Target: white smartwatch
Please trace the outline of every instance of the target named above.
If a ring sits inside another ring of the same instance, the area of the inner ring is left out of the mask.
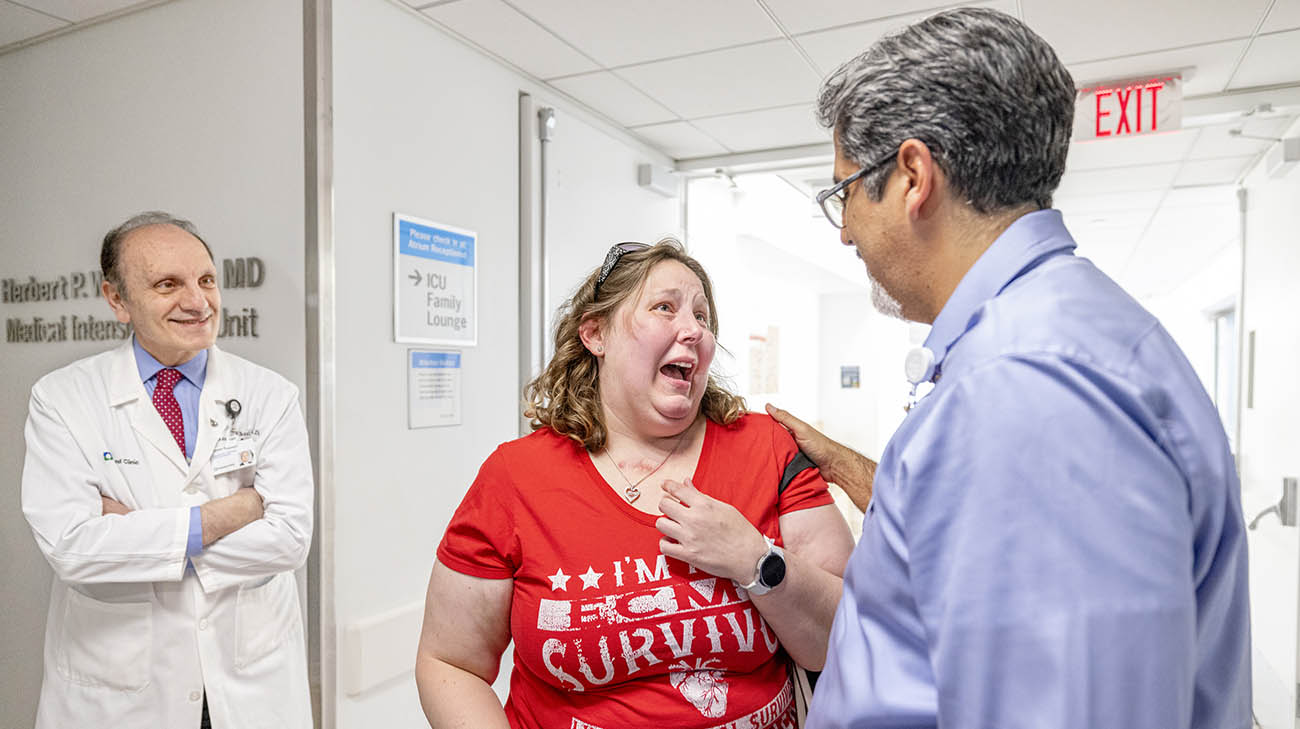
[[[775,545],[774,540],[765,536],[768,547],[767,551],[761,556],[757,563],[754,579],[748,584],[741,586],[749,593],[753,595],[763,595],[780,585],[786,576],[786,565],[783,548]]]

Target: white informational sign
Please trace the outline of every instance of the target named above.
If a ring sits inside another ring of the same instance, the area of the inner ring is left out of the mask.
[[[408,429],[461,424],[462,368],[462,353],[455,351],[432,351],[410,349],[408,353]]]
[[[395,338],[397,342],[475,346],[477,342],[476,292],[476,233],[400,214],[394,214],[394,316]]]
[[[1079,89],[1077,93],[1073,132],[1073,141],[1084,141],[1174,131],[1181,128],[1182,104],[1182,75],[1164,75],[1096,85]]]

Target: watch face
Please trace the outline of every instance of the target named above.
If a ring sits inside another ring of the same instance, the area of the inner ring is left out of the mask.
[[[774,588],[782,582],[785,576],[786,570],[786,565],[784,560],[779,554],[771,553],[763,560],[760,570],[760,579],[763,585],[769,588]]]

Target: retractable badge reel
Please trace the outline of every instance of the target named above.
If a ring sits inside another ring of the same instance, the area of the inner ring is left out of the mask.
[[[933,351],[925,347],[917,347],[910,350],[906,356],[904,366],[906,378],[911,385],[908,402],[904,409],[909,412],[918,403],[918,385],[932,380],[935,373],[935,356]]]

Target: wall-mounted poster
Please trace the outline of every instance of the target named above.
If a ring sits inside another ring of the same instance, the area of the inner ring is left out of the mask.
[[[476,233],[406,215],[394,213],[394,328],[396,342],[475,346],[477,342],[476,295]]]

